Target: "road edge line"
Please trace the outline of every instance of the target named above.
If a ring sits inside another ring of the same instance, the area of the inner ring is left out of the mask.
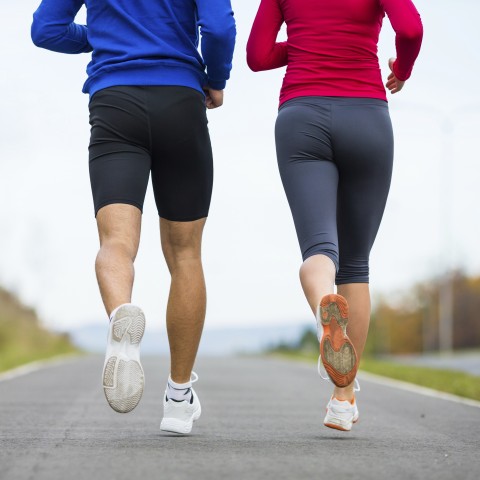
[[[359,371],[359,378],[379,384],[388,386],[399,389],[408,391],[426,396],[437,398],[478,408],[480,408],[480,401],[467,398],[425,387],[411,383],[363,371]]]
[[[475,400],[444,392],[412,383],[403,381],[380,375],[371,373],[360,369],[358,372],[358,377],[377,384],[391,387],[431,397],[462,404],[477,408],[480,408],[480,401]],[[307,368],[311,368],[311,361],[304,359],[296,359],[294,360],[283,357],[277,356],[276,360],[282,359],[281,360],[300,365]]]
[[[53,367],[62,364],[67,363],[69,360],[80,357],[76,354],[68,354],[66,355],[61,355],[57,356],[47,359],[34,361],[5,371],[0,373],[0,382],[11,380],[43,369]]]

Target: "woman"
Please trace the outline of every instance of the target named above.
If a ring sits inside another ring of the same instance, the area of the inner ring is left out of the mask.
[[[370,316],[369,272],[369,254],[379,227],[389,191],[393,160],[393,137],[386,96],[377,57],[377,45],[384,15],[387,14],[396,33],[397,58],[389,61],[391,72],[385,85],[392,94],[399,92],[410,75],[421,46],[423,31],[420,17],[411,0],[262,0],[247,44],[247,60],[251,70],[258,71],[288,66],[280,95],[280,105],[275,131],[279,170],[292,213],[303,258],[300,274],[300,280],[308,302],[317,319],[321,361],[335,387],[328,405],[324,425],[347,432],[358,419],[358,410],[355,399],[355,377],[367,335]],[[287,26],[287,42],[276,42],[278,32],[284,21]],[[334,281],[339,294],[334,294]]]

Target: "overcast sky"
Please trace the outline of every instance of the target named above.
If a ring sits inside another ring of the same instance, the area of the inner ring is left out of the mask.
[[[62,330],[88,323],[104,321],[105,316],[95,280],[93,264],[98,245],[88,174],[87,148],[89,137],[87,98],[81,91],[90,55],[70,56],[57,54],[34,47],[30,39],[31,16],[40,0],[0,0],[2,57],[0,137],[0,283],[19,294],[22,300],[35,307],[48,325]],[[425,28],[424,45],[410,82],[389,102],[396,136],[394,178],[384,218],[371,258],[371,284],[374,294],[396,292],[440,272],[449,265],[463,267],[471,274],[480,274],[479,156],[480,97],[479,88],[480,4],[475,0],[416,0]],[[278,175],[274,147],[273,128],[284,69],[261,73],[251,73],[245,63],[245,46],[259,0],[233,0],[238,32],[232,79],[227,86],[224,107],[208,113],[215,158],[215,180],[213,200],[204,238],[204,259],[209,297],[207,327],[269,325],[303,322],[311,317],[297,278],[301,259],[291,217]],[[151,190],[145,201],[142,238],[136,266],[137,276],[133,301],[144,307],[151,328],[163,328],[169,281],[159,246],[158,220]],[[395,52],[393,31],[386,18],[380,48],[381,68]]]

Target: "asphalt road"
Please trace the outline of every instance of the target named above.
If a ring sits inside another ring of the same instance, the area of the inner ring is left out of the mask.
[[[140,405],[131,413],[122,415],[110,410],[104,398],[100,382],[103,359],[99,357],[85,357],[8,380],[0,381],[0,480],[109,480],[164,479],[168,480],[305,479],[390,479],[478,480],[480,473],[480,408],[470,406],[364,381],[358,397],[360,421],[350,433],[334,431],[323,426],[324,407],[330,394],[330,386],[319,379],[313,366],[282,361],[247,358],[222,358],[200,359],[196,368],[201,380],[195,386],[203,407],[203,413],[190,436],[184,437],[161,433],[159,427],[162,411],[162,399],[168,367],[166,358],[145,358],[146,390]]]

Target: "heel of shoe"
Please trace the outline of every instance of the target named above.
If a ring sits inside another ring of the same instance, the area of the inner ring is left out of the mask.
[[[338,387],[343,388],[349,385],[354,381],[358,368],[358,358],[354,347],[347,337],[343,344],[336,350],[330,342],[330,338],[326,338],[320,345],[320,353],[323,365],[328,375],[334,384]]]
[[[143,312],[140,308],[133,305],[126,305],[119,308],[115,315],[115,317],[112,321],[112,338],[119,343],[125,335],[128,334],[130,343],[133,345],[138,345],[141,341],[143,337],[145,329],[145,317]]]

